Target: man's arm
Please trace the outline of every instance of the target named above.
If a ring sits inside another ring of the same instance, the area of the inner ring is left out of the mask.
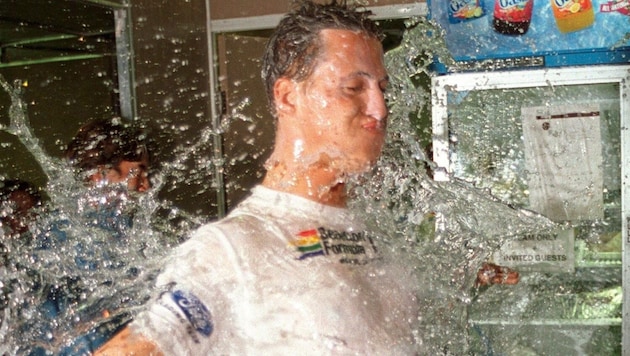
[[[476,288],[483,286],[495,284],[501,284],[514,285],[519,282],[520,277],[518,272],[508,267],[501,266],[491,263],[483,263],[482,268],[478,271],[476,280],[475,285]]]
[[[117,334],[94,353],[94,356],[119,356],[126,355],[149,356],[163,356],[163,354],[154,343],[142,335],[137,333],[133,333],[129,327],[126,327]]]

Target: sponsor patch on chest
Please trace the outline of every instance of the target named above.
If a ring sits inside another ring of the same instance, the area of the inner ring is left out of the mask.
[[[354,264],[365,264],[378,257],[378,252],[374,238],[365,232],[342,232],[321,228],[305,230],[298,233],[290,244],[291,247],[295,252],[297,259],[302,260],[320,256],[334,259],[341,263]]]

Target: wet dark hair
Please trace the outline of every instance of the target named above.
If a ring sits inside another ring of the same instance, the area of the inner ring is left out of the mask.
[[[8,179],[4,180],[0,180],[0,202],[4,202],[12,199],[11,196],[14,192],[22,192],[27,193],[31,197],[33,202],[37,205],[42,203],[43,198],[38,188],[34,185],[29,182],[19,179]]]
[[[28,229],[26,224],[28,220],[28,214],[31,209],[43,206],[43,197],[38,188],[29,182],[19,179],[6,179],[0,181],[0,224],[8,226],[8,234],[20,234]]]
[[[122,122],[118,119],[103,119],[90,122],[81,127],[76,135],[68,145],[64,156],[76,170],[76,174],[88,173],[100,166],[107,166],[116,169],[122,161],[138,162],[150,159],[147,147],[147,137],[142,131]]]
[[[373,13],[367,10],[357,11],[357,5],[348,5],[346,0],[333,0],[328,4],[316,4],[309,0],[295,1],[296,8],[283,17],[268,42],[263,57],[263,62],[261,74],[271,110],[275,112],[273,88],[278,78],[285,77],[300,81],[307,77],[311,74],[321,50],[320,31],[327,29],[338,29],[356,31],[364,33],[375,38],[381,39],[381,32],[376,23],[369,18]]]

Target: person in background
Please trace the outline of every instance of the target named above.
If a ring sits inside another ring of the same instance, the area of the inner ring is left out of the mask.
[[[29,226],[36,218],[43,203],[43,197],[39,190],[32,184],[26,181],[17,179],[0,180],[0,283],[0,327],[6,322],[10,295],[14,287],[15,281],[8,277],[6,273],[7,268],[14,268],[10,253],[15,250],[14,244],[29,244],[32,239],[32,235],[29,230]]]
[[[126,207],[130,205],[129,198],[148,191],[151,187],[148,172],[150,161],[150,156],[147,146],[147,138],[145,133],[124,123],[119,118],[90,121],[81,127],[68,145],[65,154],[65,158],[72,168],[78,180],[84,182],[88,188],[86,195],[80,198],[78,204],[79,211],[90,221],[94,221],[98,227],[112,231],[113,236],[123,237],[132,225],[133,212],[127,211]]]
[[[17,179],[0,180],[0,224],[2,228],[3,235],[7,236],[20,235],[28,231],[28,225],[33,219],[34,209],[42,206],[43,199],[41,194],[37,188],[29,182]]]
[[[57,221],[40,237],[41,250],[57,249],[62,245],[71,244],[76,268],[82,271],[94,271],[104,268],[129,268],[129,274],[138,273],[123,261],[112,257],[117,247],[128,243],[127,238],[132,226],[136,206],[134,196],[147,192],[151,187],[148,175],[150,160],[145,133],[123,122],[117,118],[90,121],[82,126],[67,146],[65,158],[79,182],[84,183],[86,189],[80,196],[77,203],[78,212],[73,221]],[[39,310],[45,320],[56,320],[70,308],[77,308],[86,292],[84,282],[79,273],[69,272],[55,283],[43,287],[45,299]],[[87,319],[103,317],[104,322],[75,339],[69,346],[60,350],[57,355],[89,354],[129,321],[127,313],[114,315],[110,320],[108,309],[91,311],[92,316],[82,315]],[[109,237],[104,239],[91,236],[85,240],[72,237],[78,230]],[[31,356],[46,355],[50,351],[37,346],[30,352]],[[40,334],[53,333],[44,326]],[[83,308],[82,313],[89,313]],[[84,226],[77,229],[77,225]]]
[[[5,275],[3,269],[8,267],[12,262],[10,252],[15,250],[14,244],[22,244],[27,245],[31,243],[32,235],[29,230],[29,226],[33,223],[41,211],[39,210],[43,204],[43,197],[39,190],[32,184],[26,181],[17,179],[0,180],[0,274],[1,278],[0,289],[2,293],[0,296],[0,310],[4,311],[4,307],[7,305],[11,281],[4,279]]]
[[[90,122],[82,126],[68,145],[64,156],[74,169],[79,179],[93,185],[102,185],[118,183],[125,183],[128,191],[144,192],[151,188],[148,176],[148,170],[150,158],[147,148],[146,137],[144,133],[125,124],[119,119],[103,119]]]

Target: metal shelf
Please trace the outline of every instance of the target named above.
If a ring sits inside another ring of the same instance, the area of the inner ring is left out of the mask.
[[[471,319],[469,320],[471,324],[480,325],[497,325],[504,326],[515,325],[519,326],[528,325],[551,326],[620,326],[622,322],[622,318],[603,318],[601,319],[540,319],[526,320],[518,319],[520,320],[498,319]]]

